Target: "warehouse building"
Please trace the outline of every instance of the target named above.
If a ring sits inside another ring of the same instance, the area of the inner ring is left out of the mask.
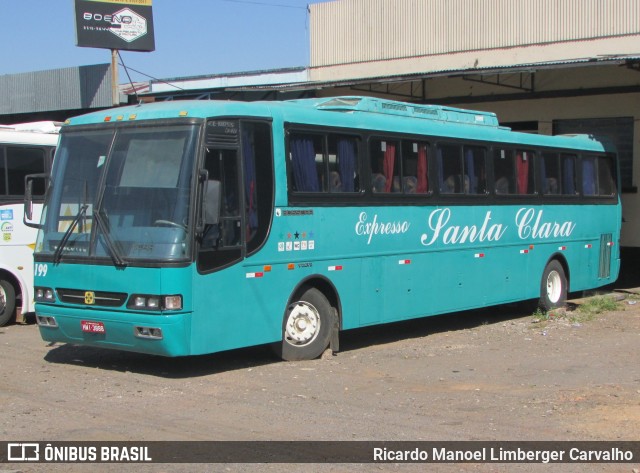
[[[640,0],[530,0],[526,2],[507,0],[339,0],[309,5],[310,41],[310,63],[307,67],[150,81],[135,99],[123,94],[120,102],[135,100],[151,101],[186,98],[254,100],[344,95],[367,95],[418,103],[442,104],[496,112],[502,124],[525,132],[549,134],[588,133],[608,136],[619,149],[624,221],[621,245],[640,250],[640,196],[637,191],[640,180]],[[76,74],[76,82],[58,81],[62,90],[77,89],[73,100],[66,104],[57,103],[48,85],[22,81],[21,92],[10,108],[0,104],[0,123],[8,123],[7,115],[24,118],[30,113],[58,120],[62,114],[111,105],[102,88],[110,89],[108,64],[94,74]],[[14,93],[6,84],[12,76],[0,77],[0,95],[13,98]]]

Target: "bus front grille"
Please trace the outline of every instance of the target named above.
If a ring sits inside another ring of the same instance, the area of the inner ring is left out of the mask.
[[[122,306],[127,298],[127,294],[114,292],[96,291],[72,289],[67,289],[57,288],[58,299],[63,302],[75,304],[114,307]]]

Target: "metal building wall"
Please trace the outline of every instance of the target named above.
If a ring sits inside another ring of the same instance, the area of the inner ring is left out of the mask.
[[[472,51],[566,42],[640,34],[640,0],[399,0],[344,0],[310,5],[311,68],[335,65]]]
[[[0,115],[18,114],[50,111],[55,110],[72,110],[108,107],[112,106],[111,75],[111,64],[106,64],[94,65],[0,76],[0,97],[4,97],[0,104]]]

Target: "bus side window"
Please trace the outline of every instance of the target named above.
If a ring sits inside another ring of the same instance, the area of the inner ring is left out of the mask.
[[[562,182],[561,184],[562,194],[565,195],[576,195],[578,191],[577,185],[576,168],[576,156],[571,154],[560,154]]]
[[[264,242],[267,237],[273,208],[273,162],[271,136],[271,126],[266,123],[243,123],[242,140],[242,149],[244,170],[245,222],[247,249],[248,254],[255,252]]]
[[[464,171],[466,187],[465,189],[465,193],[474,195],[485,194],[487,189],[486,178],[486,151],[484,148],[473,146],[464,146]]]
[[[246,254],[250,255],[260,248],[267,237],[273,209],[273,197],[274,193],[272,141],[271,126],[267,123],[245,121],[241,123],[240,148],[227,149],[207,148],[203,165],[208,172],[207,192],[211,191],[220,198],[218,222],[205,225],[197,261],[198,271],[208,272],[225,267],[243,258],[243,240],[246,244]],[[206,220],[211,222],[216,221],[215,214]]]
[[[597,188],[597,176],[596,172],[597,162],[597,158],[594,156],[586,156],[581,160],[582,168],[582,189],[583,195],[588,196],[598,195]]]
[[[437,149],[437,155],[440,190],[440,194],[463,194],[467,192],[469,187],[469,182],[468,177],[464,175],[462,163],[462,147],[458,145],[440,144]]]
[[[402,191],[406,194],[424,194],[428,192],[428,166],[427,151],[428,145],[423,142],[419,142],[404,140],[402,143]]]
[[[220,150],[215,149],[213,150],[207,150],[205,161],[205,168],[209,173],[209,179],[220,183],[220,193],[221,199],[219,213],[219,237],[217,243],[219,248],[230,247],[239,247],[241,240],[241,235],[239,205],[240,199],[238,180],[238,168],[237,151],[228,149]],[[216,230],[205,229],[206,233]]]
[[[494,155],[493,165],[494,171],[495,193],[500,195],[515,194],[515,174],[513,154],[512,150],[504,149],[497,149]]]
[[[327,184],[324,178],[324,165],[323,136],[311,134],[292,133],[289,141],[291,166],[292,170],[292,181],[293,191],[298,192],[320,192],[327,189]]]
[[[607,156],[598,156],[597,161],[598,191],[598,195],[603,196],[612,196],[616,194],[616,178],[615,161]]]
[[[329,192],[360,192],[360,187],[358,153],[358,145],[357,140],[353,137],[328,134],[328,163],[329,169],[328,188]]]
[[[542,191],[544,195],[560,195],[560,172],[558,155],[555,153],[544,153],[540,162],[542,181]]]
[[[372,192],[377,193],[382,193],[401,192],[401,188],[400,179],[401,175],[400,170],[400,163],[398,158],[399,150],[398,143],[392,140],[378,139],[373,139],[370,143],[371,187]]]
[[[518,150],[517,149],[515,157],[516,185],[517,194],[522,195],[530,194],[528,195],[535,194],[534,165],[534,154],[532,151]]]
[[[582,169],[582,193],[586,196],[601,196],[605,197],[615,195],[616,190],[615,179],[615,172],[613,160],[606,156],[586,156],[581,159]]]

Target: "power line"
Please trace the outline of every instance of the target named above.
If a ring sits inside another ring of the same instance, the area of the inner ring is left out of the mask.
[[[144,76],[155,81],[160,82],[173,87],[180,90],[186,90],[170,82],[160,79],[157,78],[135,69],[124,65],[124,62],[122,61],[122,57],[120,57],[121,62],[118,63],[126,69],[127,69]]]

